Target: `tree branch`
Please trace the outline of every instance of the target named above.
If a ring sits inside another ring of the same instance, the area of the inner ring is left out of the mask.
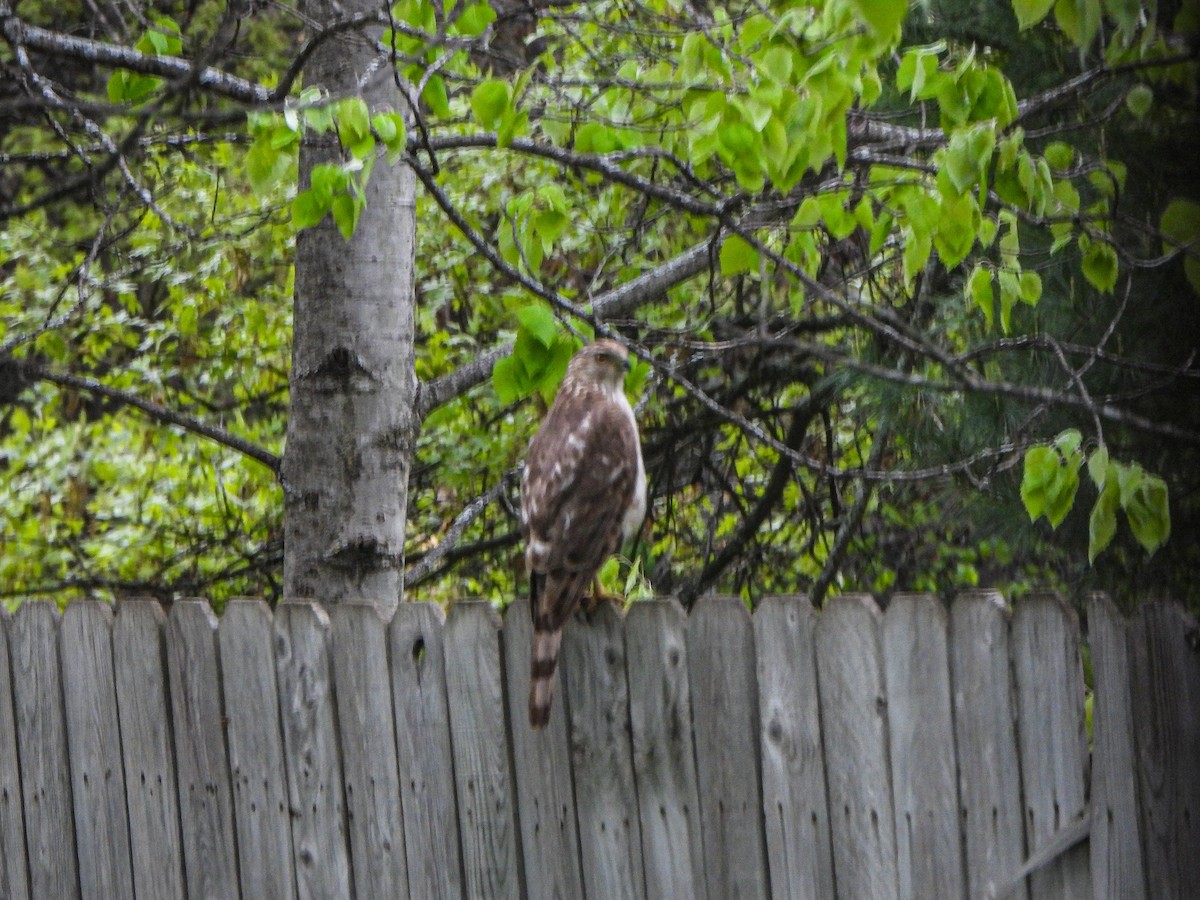
[[[87,392],[139,410],[155,421],[179,427],[186,431],[206,438],[241,453],[265,466],[278,477],[281,460],[278,456],[251,442],[232,434],[224,429],[201,421],[135,395],[127,391],[106,385],[93,378],[55,372],[39,364],[10,357],[7,362],[28,376],[55,384],[59,386]]]

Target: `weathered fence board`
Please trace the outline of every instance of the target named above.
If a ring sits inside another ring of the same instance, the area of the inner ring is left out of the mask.
[[[449,900],[463,896],[462,865],[447,704],[443,634],[444,616],[440,608],[429,603],[400,603],[388,629],[397,760],[399,770],[410,897],[428,900]]]
[[[16,739],[16,720],[13,707],[8,640],[11,618],[7,610],[0,605],[0,897],[22,900],[29,897],[29,881],[26,866],[26,852],[20,777]]]
[[[27,856],[31,894],[36,898],[75,898],[80,896],[65,716],[63,709],[62,682],[58,643],[60,618],[53,604],[42,602],[25,603],[11,621],[9,631],[17,741],[23,792]]]
[[[237,896],[238,884],[230,776],[224,726],[220,671],[216,637],[217,619],[206,604],[196,599],[175,603],[167,619],[166,638],[168,664],[187,890],[189,897],[212,898]]]
[[[630,697],[630,724],[647,897],[686,897],[704,900],[708,897],[704,877],[699,795],[692,744],[691,694],[689,688],[685,614],[678,603],[669,599],[635,603],[626,617],[626,666]]]
[[[1019,869],[1025,857],[1021,784],[1009,646],[1009,621],[1003,598],[995,592],[981,591],[959,596],[951,606],[950,632],[953,711],[959,771],[959,798],[967,877],[966,894],[969,898],[990,897]],[[1023,880],[1013,896],[1028,897]]]
[[[1200,882],[1200,785],[1196,770],[1200,754],[1200,632],[1195,621],[1186,617],[1178,606],[1156,602],[1141,607],[1131,624],[1130,641],[1132,668],[1131,684],[1137,749],[1138,788],[1144,814],[1142,820],[1149,897],[1159,898],[1181,898],[1194,895]]]
[[[515,795],[506,738],[508,727],[505,714],[502,665],[499,640],[500,622],[492,605],[480,601],[455,604],[444,631],[447,697],[452,741],[466,896],[483,900],[495,898],[519,898],[524,894],[520,874]]]
[[[899,897],[887,728],[884,675],[880,647],[880,614],[872,599],[859,594],[831,598],[822,613],[815,634],[834,865],[840,895],[884,900]]]
[[[1088,605],[1087,620],[1094,679],[1093,734],[1094,749],[1092,767],[1090,855],[1094,900],[1141,900],[1146,896],[1138,824],[1135,769],[1134,727],[1129,684],[1130,670],[1127,647],[1127,629],[1125,621],[1108,597],[1093,596]]]
[[[375,603],[342,603],[330,609],[334,687],[337,705],[337,726],[341,739],[347,823],[356,896],[407,899],[409,893],[390,680],[388,676],[386,632]]]
[[[243,897],[275,897],[287,900],[296,896],[290,812],[284,747],[280,721],[273,618],[268,606],[260,601],[232,600],[225,607],[219,638],[225,711],[242,892]]]
[[[569,699],[571,765],[576,799],[584,887],[587,897],[637,900],[646,897],[642,863],[641,840],[630,737],[623,623],[614,606],[602,601],[602,607],[586,618],[577,620],[565,634],[562,649],[563,678]]]
[[[884,615],[882,636],[886,678],[888,725],[900,897],[963,897],[965,889],[963,863],[958,816],[957,767],[950,694],[947,614],[940,600],[933,595],[898,595],[893,597]]]
[[[814,640],[815,614],[806,597],[768,597],[756,610],[754,618],[760,709],[763,807],[771,883],[771,895],[774,900],[821,900],[835,896],[822,746]]]
[[[1018,728],[1028,849],[1031,855],[1051,841],[1058,832],[1087,814],[1086,799],[1087,744],[1083,710],[1084,688],[1079,651],[1077,618],[1056,596],[1035,594],[1017,603],[1012,619],[1012,653],[1020,724]],[[1091,890],[1087,848],[1078,845],[1034,873],[1029,878],[1031,897],[1067,900],[1090,898]]]
[[[735,597],[717,597],[697,606],[689,618],[687,632],[689,675],[692,687],[693,723],[698,783],[705,787],[700,794],[705,873],[709,898],[766,898],[769,891],[761,806],[761,780],[758,747],[758,696],[752,622],[744,604]]]
[[[183,855],[173,744],[169,727],[170,716],[163,630],[165,617],[157,601],[137,600],[124,602],[118,609],[112,633],[114,673],[128,809],[131,858],[135,894],[141,900],[174,900],[184,895]]]
[[[503,640],[506,682],[517,804],[525,880],[525,895],[533,900],[583,896],[583,882],[578,849],[579,843],[568,743],[569,699],[564,683],[561,657],[550,719],[545,728],[536,731],[528,727],[528,700],[530,685],[530,651],[533,629],[528,602],[521,601],[511,604],[505,615]]]
[[[64,694],[81,890],[84,897],[133,898],[133,890],[124,770],[122,758],[111,640],[112,613],[108,605],[92,601],[69,605],[63,616],[61,626],[61,651]]]
[[[1149,603],[1128,623],[1101,597],[1090,601],[1089,628],[1095,683],[1094,744],[1089,759],[1078,621],[1053,595],[1021,598],[1010,611],[995,592],[977,592],[946,605],[930,595],[896,595],[884,614],[869,596],[839,596],[815,613],[804,598],[769,598],[752,614],[735,598],[703,598],[688,615],[673,601],[638,602],[624,616],[608,605],[567,623],[551,727],[535,733],[526,723],[531,624],[526,603],[513,604],[504,623],[490,604],[405,605],[385,624],[371,605],[229,602],[219,622],[203,601],[178,601],[166,618],[157,603],[77,604],[60,616],[52,604],[29,603],[0,626],[0,898],[124,897],[153,898],[349,897],[446,898],[861,898],[1186,898],[1199,882],[1200,628],[1177,607]]]
[[[277,677],[279,684],[298,896],[303,900],[329,900],[352,895],[342,770],[335,714],[329,646],[329,619],[323,609],[309,602],[288,602],[278,608],[275,619]]]

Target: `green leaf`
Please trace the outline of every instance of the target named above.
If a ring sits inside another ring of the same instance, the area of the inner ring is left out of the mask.
[[[1101,13],[1100,0],[1057,0],[1054,9],[1057,24],[1072,42],[1079,47],[1089,46],[1100,27]]]
[[[1109,481],[1109,455],[1106,447],[1101,445],[1089,456],[1087,465],[1090,478],[1097,489],[1103,489]],[[1115,473],[1111,480],[1116,483]]]
[[[1042,21],[1049,13],[1056,0],[1014,0],[1013,5],[1020,29],[1024,30]]]
[[[1023,478],[1020,490],[1021,498],[1031,521],[1035,521],[1044,513],[1046,505],[1047,489],[1055,477],[1059,464],[1059,457],[1051,446],[1036,446],[1027,450],[1024,460]]]
[[[851,0],[852,5],[859,16],[876,34],[885,37],[891,37],[897,32],[908,11],[908,0]]]
[[[331,205],[331,212],[338,228],[344,239],[348,241],[352,237],[364,205],[363,201],[344,193],[333,198]]]
[[[546,348],[551,348],[559,335],[559,327],[553,313],[549,307],[543,304],[532,304],[519,308],[516,313],[521,329],[528,333]]]
[[[428,79],[422,92],[422,98],[436,116],[447,117],[451,114],[448,95],[444,79],[437,74]]]
[[[1126,95],[1125,102],[1127,107],[1134,116],[1140,119],[1145,118],[1152,108],[1154,97],[1153,90],[1145,84],[1137,84]]]
[[[1022,271],[1020,278],[1019,296],[1021,301],[1031,306],[1036,306],[1041,297],[1043,288],[1041,277],[1034,271]]]
[[[1190,200],[1176,199],[1171,202],[1164,211],[1160,220],[1160,228],[1163,238],[1163,253],[1170,253],[1179,248],[1191,247],[1193,253],[1183,254],[1184,273],[1194,292],[1200,294],[1200,261],[1194,255],[1200,236],[1200,204]]]
[[[750,272],[756,272],[758,268],[759,254],[755,248],[738,235],[729,235],[722,244],[719,255],[721,271],[724,276],[732,276]]]
[[[492,371],[492,385],[501,403],[506,405],[515,402],[528,392],[528,388],[525,382],[523,368],[514,356],[508,356],[497,360]]]
[[[1117,524],[1116,512],[1119,506],[1119,491],[1114,479],[1104,484],[1089,516],[1089,542],[1088,551],[1089,563],[1093,563],[1098,556],[1109,544],[1115,535]]]
[[[457,33],[469,37],[479,37],[496,18],[496,13],[487,2],[478,2],[464,8],[455,22],[452,30]]]
[[[291,211],[293,226],[298,230],[311,227],[319,223],[330,209],[331,199],[322,197],[312,190],[298,193],[291,205]]]
[[[1111,293],[1116,284],[1118,273],[1118,257],[1113,247],[1106,243],[1101,242],[1085,241],[1081,235],[1080,243],[1083,253],[1081,264],[1084,277],[1096,289],[1104,293]]]
[[[995,290],[991,270],[980,263],[972,272],[967,284],[967,291],[973,303],[983,313],[988,330],[992,330],[994,323],[995,301]]]
[[[1170,516],[1167,485],[1159,476],[1146,475],[1130,499],[1128,504],[1123,503],[1128,521],[1134,537],[1150,556],[1166,542],[1170,534]]]
[[[477,121],[484,129],[494,129],[499,123],[510,103],[511,98],[510,87],[507,82],[496,80],[488,80],[480,84],[471,92],[470,105]]]

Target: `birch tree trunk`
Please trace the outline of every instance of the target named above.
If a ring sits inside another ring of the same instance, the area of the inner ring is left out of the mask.
[[[282,472],[285,495],[284,597],[309,597],[329,604],[351,598],[368,598],[389,616],[401,597],[408,474],[414,442],[413,284],[415,179],[409,167],[379,159],[368,182],[365,207],[351,241],[344,240],[330,217],[297,236],[290,408]],[[324,43],[305,69],[305,85],[321,85],[332,98],[360,94],[373,110],[388,108],[408,113],[386,57],[381,59],[373,41],[379,31],[346,33]],[[313,22],[325,22],[378,8],[371,0],[306,0],[302,7]],[[340,159],[337,144],[326,135],[306,140],[300,151],[300,185],[304,188],[315,165]]]

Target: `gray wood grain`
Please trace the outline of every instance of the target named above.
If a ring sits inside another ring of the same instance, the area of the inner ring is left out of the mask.
[[[572,762],[584,884],[587,896],[635,900],[646,897],[637,799],[633,769],[623,623],[614,605],[604,601],[593,614],[577,616],[566,631],[562,648],[562,666],[569,702]]]
[[[771,882],[771,896],[777,900],[820,900],[835,897],[818,695],[814,640],[815,614],[807,597],[765,597],[753,614],[757,659],[757,669],[761,726],[763,808]]]
[[[831,598],[820,614],[816,631],[817,663],[835,874],[839,897],[883,899],[899,897],[887,727],[887,705],[880,638],[880,613],[872,597],[865,595],[844,595]]]
[[[531,899],[584,896],[568,742],[570,695],[564,677],[561,657],[549,724],[539,731],[531,728],[528,721],[532,624],[528,601],[519,599],[508,606],[504,620],[505,673],[518,815],[527,896]],[[575,628],[577,621],[568,621],[567,630]]]
[[[187,892],[189,897],[216,900],[237,896],[238,876],[230,778],[224,730],[220,669],[216,637],[217,620],[205,601],[181,600],[172,605],[165,630],[174,734]]]
[[[758,695],[752,621],[744,604],[735,597],[711,597],[699,599],[690,614],[687,631],[688,658],[698,783],[702,785],[701,802],[705,872],[709,898],[765,898],[770,893],[761,805],[761,778],[758,741]]]
[[[1092,595],[1087,606],[1088,633],[1094,681],[1090,856],[1095,900],[1141,900],[1146,894],[1138,817],[1135,769],[1134,727],[1129,678],[1128,629],[1122,616],[1106,595]]]
[[[287,777],[280,720],[272,613],[264,602],[256,600],[232,600],[227,603],[220,623],[219,640],[232,788],[233,813],[236,825],[242,897],[269,897],[287,900],[296,896]]]
[[[78,898],[80,890],[75,839],[67,739],[58,644],[60,617],[52,602],[35,601],[22,604],[9,624],[9,636],[17,742],[22,782],[29,884],[33,898]]]
[[[456,900],[463,896],[463,880],[446,689],[443,634],[444,616],[439,606],[429,603],[401,602],[390,624],[388,634],[390,650],[396,746],[400,781],[410,896],[427,900]]]
[[[29,897],[29,881],[26,860],[25,828],[23,818],[21,786],[19,769],[8,640],[11,617],[6,608],[0,603],[0,897],[24,900]]]
[[[333,675],[338,707],[337,727],[340,734],[350,848],[357,896],[406,899],[409,893],[401,803],[385,626],[375,604],[342,602],[331,607]]]
[[[967,876],[967,897],[989,897],[1020,867],[1025,857],[1021,784],[1010,661],[1009,621],[1003,598],[993,590],[961,593],[952,604],[950,617],[951,675],[955,732],[959,767],[959,795]],[[1028,895],[1023,882],[1015,896],[1022,899]]]
[[[276,662],[288,779],[288,793],[292,819],[292,837],[298,896],[304,900],[332,900],[353,895],[347,839],[346,809],[331,676],[328,616],[317,604],[305,601],[287,601],[275,611]]]
[[[81,890],[86,897],[132,898],[134,891],[129,838],[129,827],[112,654],[112,613],[108,605],[93,600],[69,604],[63,615],[60,634],[62,670]]]
[[[176,900],[184,895],[183,856],[163,631],[165,619],[161,606],[154,600],[130,600],[119,604],[112,635],[114,671],[127,796],[134,889],[139,900]]]
[[[1016,602],[1012,618],[1011,646],[1017,698],[1019,746],[1024,793],[1025,826],[1028,855],[1033,855],[1059,831],[1087,813],[1085,776],[1088,752],[1084,718],[1084,690],[1079,647],[1079,629],[1075,615],[1055,595],[1035,594]],[[1063,899],[1091,897],[1090,869],[1087,846],[1078,845],[1029,877],[1030,897]]]
[[[450,610],[444,632],[446,684],[451,730],[466,896],[486,900],[493,898],[521,898],[522,893],[516,813],[516,798],[508,755],[501,748],[506,746],[506,718],[498,616],[489,602],[469,601],[456,603]]]
[[[681,606],[674,600],[638,601],[631,606],[625,623],[627,681],[629,693],[633,756],[647,897],[707,899],[700,819],[700,805],[692,738],[691,694],[688,678],[687,621]]]
[[[900,896],[951,898],[965,898],[966,892],[958,810],[957,767],[951,701],[947,613],[937,597],[926,594],[898,594],[893,597],[884,616],[882,635],[886,680],[889,744],[891,764]]]
[[[1136,743],[1138,783],[1149,897],[1158,898],[1193,898],[1200,885],[1200,680],[1200,631],[1195,620],[1175,604],[1164,602],[1144,603],[1131,623],[1129,644],[1132,666],[1132,695]]]

